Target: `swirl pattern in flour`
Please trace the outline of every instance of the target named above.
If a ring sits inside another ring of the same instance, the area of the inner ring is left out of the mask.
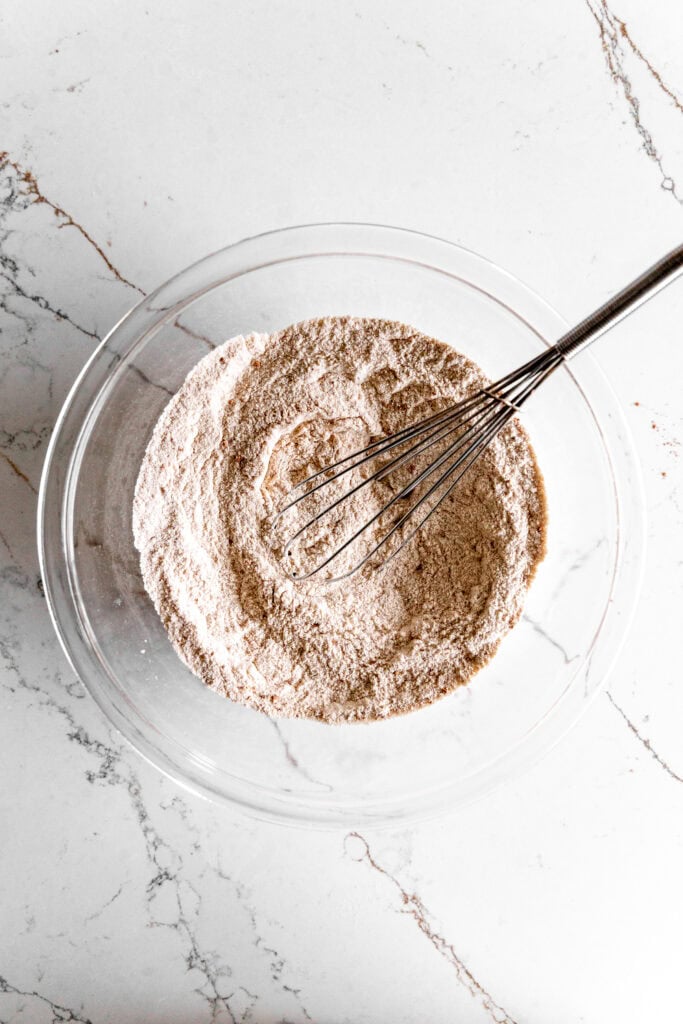
[[[293,325],[277,333],[233,338],[200,361],[161,415],[144,458],[136,488],[133,523],[144,582],[179,656],[212,690],[274,716],[314,718],[332,722],[383,719],[430,703],[467,681],[491,656],[520,615],[526,590],[545,551],[546,507],[542,479],[525,430],[516,422],[509,423],[439,511],[400,556],[379,573],[369,567],[338,583],[292,582],[283,572],[274,517],[292,486],[322,465],[463,397],[487,382],[479,367],[452,348],[396,321],[330,316]],[[383,498],[373,485],[354,514],[362,519]]]

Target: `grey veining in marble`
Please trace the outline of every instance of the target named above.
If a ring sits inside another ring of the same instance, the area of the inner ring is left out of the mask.
[[[239,237],[288,223],[336,218],[398,223],[452,238],[508,266],[574,320],[677,241],[683,229],[683,10],[675,2],[581,0],[510,6],[378,0],[368,4],[169,3],[90,5],[34,0],[2,10],[0,38],[0,736],[0,1023],[181,1024],[377,1023],[586,1022],[674,1020],[681,1002],[683,699],[678,641],[683,600],[682,287],[672,288],[604,341],[598,357],[625,407],[643,465],[649,522],[649,548],[639,612],[606,692],[561,745],[528,775],[441,822],[375,834],[301,832],[258,823],[198,800],[157,774],[115,735],[67,667],[49,621],[36,556],[34,530],[38,484],[48,439],[64,397],[98,340],[138,298],[188,262]],[[283,739],[285,755],[296,770],[308,771]]]

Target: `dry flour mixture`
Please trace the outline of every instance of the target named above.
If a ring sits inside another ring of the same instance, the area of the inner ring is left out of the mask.
[[[461,398],[488,382],[480,369],[464,355],[406,325],[379,319],[331,317],[296,324],[274,334],[233,338],[201,360],[163,412],[150,441],[137,482],[132,522],[145,585],[179,656],[212,690],[274,716],[317,718],[328,723],[380,719],[427,705],[467,681],[494,653],[521,613],[524,596],[545,549],[546,508],[542,479],[526,433],[516,421],[509,424],[413,542],[380,573],[368,568],[337,584],[288,580],[273,540],[273,518],[293,485],[318,467]]]

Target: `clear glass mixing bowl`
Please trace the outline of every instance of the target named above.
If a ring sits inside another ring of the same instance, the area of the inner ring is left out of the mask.
[[[311,316],[348,314],[399,319],[459,348],[495,378],[531,357],[564,331],[563,320],[520,282],[481,257],[439,239],[393,228],[348,223],[295,227],[248,239],[214,254],[183,271],[133,308],[100,345],[73,387],[56,426],[44,467],[39,506],[39,548],[46,593],[57,632],[76,673],[110,720],[142,755],[176,781],[200,794],[225,800],[261,817],[310,825],[376,825],[434,814],[484,792],[539,757],[573,723],[606,678],[626,630],[638,591],[644,539],[643,503],[638,465],[618,401],[588,353],[558,371],[525,408],[524,417],[546,479],[550,517],[548,554],[529,592],[524,617],[502,644],[497,656],[470,684],[429,708],[381,723],[330,726],[308,721],[275,721],[208,691],[184,666],[174,652],[142,584],[130,526],[133,491],[141,459],[157,417],[193,365],[216,343],[243,332],[272,331]]]

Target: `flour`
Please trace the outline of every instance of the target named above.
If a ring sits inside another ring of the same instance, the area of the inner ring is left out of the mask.
[[[315,718],[330,722],[383,718],[429,704],[468,680],[493,654],[521,613],[525,593],[545,549],[546,510],[542,480],[524,429],[513,420],[410,545],[380,573],[369,566],[340,583],[292,582],[285,573],[274,520],[292,486],[322,465],[455,401],[488,382],[476,365],[453,349],[395,321],[331,317],[297,324],[274,334],[233,338],[204,358],[191,372],[158,421],[139,472],[132,521],[144,582],[173,644],[184,661],[212,690],[274,716]],[[361,518],[378,498],[371,494],[353,513]]]

